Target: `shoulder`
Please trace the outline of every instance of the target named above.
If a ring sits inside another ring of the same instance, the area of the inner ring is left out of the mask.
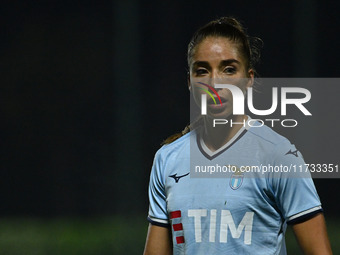
[[[248,129],[248,133],[260,142],[275,146],[279,144],[290,144],[290,141],[285,137],[281,135],[269,127],[265,125],[264,125],[260,127],[251,127]]]
[[[178,157],[178,155],[183,155],[184,152],[189,153],[190,150],[188,149],[190,145],[190,136],[194,134],[196,134],[192,131],[188,133],[168,144],[163,145],[156,153],[155,158],[156,159],[163,161],[167,160],[170,158],[174,157]]]
[[[169,171],[177,165],[183,163],[185,158],[188,159],[190,156],[190,133],[188,133],[169,144],[163,145],[156,153],[154,159],[153,166],[151,172],[151,178],[159,179],[161,183],[165,183],[165,177]]]
[[[294,144],[290,140],[283,136],[278,133],[269,127],[265,125],[259,127],[252,127],[248,129],[248,136],[256,148],[259,149],[267,155],[271,157],[271,160],[275,160],[275,159],[284,157],[286,159],[290,159],[289,154],[298,157],[302,157],[301,153],[299,153]]]

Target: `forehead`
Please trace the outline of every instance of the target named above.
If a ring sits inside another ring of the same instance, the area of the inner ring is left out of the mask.
[[[241,62],[241,57],[238,50],[237,44],[226,38],[220,37],[207,37],[201,42],[197,45],[195,51],[193,55],[193,61],[207,61],[209,62],[214,61],[219,61],[229,59],[235,59]]]

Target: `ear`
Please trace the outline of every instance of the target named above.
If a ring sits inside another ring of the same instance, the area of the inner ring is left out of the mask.
[[[189,91],[191,92],[191,84],[190,73],[188,70],[187,75],[187,82]]]
[[[254,71],[253,69],[249,69],[248,74],[249,80],[247,84],[247,88],[252,87],[254,83]]]

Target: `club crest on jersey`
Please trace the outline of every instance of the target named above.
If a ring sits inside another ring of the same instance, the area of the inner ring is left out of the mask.
[[[239,172],[235,172],[231,177],[230,182],[229,184],[232,189],[235,190],[239,188],[241,187],[239,186],[241,186],[243,182],[244,174]]]

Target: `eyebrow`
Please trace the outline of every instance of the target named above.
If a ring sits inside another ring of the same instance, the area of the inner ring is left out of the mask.
[[[229,65],[234,63],[239,64],[241,64],[240,61],[239,61],[235,59],[230,59],[226,60],[222,60],[220,64],[220,66],[224,66]]]
[[[224,66],[229,65],[233,63],[241,64],[239,63],[241,62],[235,59],[228,59],[226,60],[222,60],[219,65],[220,66]],[[195,61],[193,64],[193,66],[208,66],[206,67],[210,66],[209,62],[205,61]]]

